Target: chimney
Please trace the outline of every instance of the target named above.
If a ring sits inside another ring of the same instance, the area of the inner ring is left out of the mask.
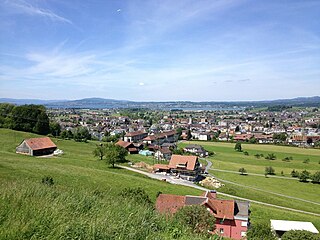
[[[207,191],[206,196],[207,197],[209,198],[207,199],[216,199],[217,195],[216,191],[214,190],[209,190],[211,191]]]

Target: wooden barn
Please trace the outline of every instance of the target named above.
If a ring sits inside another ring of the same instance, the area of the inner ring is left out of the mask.
[[[29,155],[34,156],[39,156],[53,154],[53,153],[57,148],[57,147],[52,141],[49,137],[43,137],[39,138],[35,138],[25,139],[16,149],[16,153]]]

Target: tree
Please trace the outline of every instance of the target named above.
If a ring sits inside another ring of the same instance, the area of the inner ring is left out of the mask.
[[[273,153],[269,154],[265,157],[265,159],[270,160],[275,160],[276,159],[276,155]]]
[[[60,135],[61,131],[61,127],[60,127],[59,123],[55,122],[50,122],[49,124],[50,132],[52,135],[56,137]]]
[[[106,149],[105,145],[101,144],[97,144],[99,145],[96,145],[96,147],[93,151],[93,153],[95,157],[99,157],[101,161],[105,155],[106,151]]]
[[[250,143],[254,144],[257,143],[257,139],[255,137],[251,137],[249,140],[249,144]]]
[[[318,183],[319,185],[320,181],[320,171],[318,171],[311,176],[312,182],[313,183]]]
[[[299,175],[299,181],[302,182],[307,182],[310,176],[310,172],[309,172],[306,170],[302,171]]]
[[[86,142],[86,141],[91,139],[91,136],[87,128],[83,127],[79,127],[75,129],[73,136],[74,140],[78,142]]]
[[[191,229],[196,233],[200,233],[207,234],[209,230],[210,231],[213,231],[215,227],[215,223],[216,219],[215,218],[204,206],[200,205],[188,205],[190,206],[185,206],[181,208],[176,212],[175,217],[178,221],[187,226]]]
[[[275,240],[277,239],[273,232],[271,230],[270,224],[269,224],[266,222],[262,222],[260,223],[252,224],[248,231],[247,232],[247,239],[258,240]]]
[[[237,142],[235,145],[235,150],[241,152],[242,151],[242,147],[240,142]]]
[[[291,173],[291,176],[294,177],[299,177],[299,172],[294,170],[294,168]]]
[[[115,164],[125,162],[125,156],[127,155],[127,151],[123,148],[120,146],[116,145],[112,143],[109,143],[104,146],[106,147],[105,154],[105,159],[108,164],[112,165],[113,169],[115,165]]]
[[[189,140],[193,137],[192,136],[190,129],[187,131],[187,140]]]
[[[50,131],[49,123],[49,119],[46,113],[43,111],[42,113],[41,111],[37,117],[37,121],[33,129],[33,132],[44,135],[49,133]]]
[[[291,230],[284,233],[281,238],[283,240],[302,240],[300,239],[307,240],[319,240],[319,234],[317,235],[311,232],[304,230]]]
[[[265,175],[275,175],[275,171],[270,165],[269,167],[265,167]]]
[[[243,168],[243,167],[239,169],[240,174],[243,175],[247,172],[245,168]]]

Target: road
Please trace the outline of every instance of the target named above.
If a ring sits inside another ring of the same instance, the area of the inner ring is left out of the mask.
[[[159,180],[166,179],[169,183],[181,185],[190,187],[201,190],[202,191],[206,191],[211,190],[200,186],[199,186],[189,181],[184,180],[180,179],[175,179],[170,176],[145,172],[137,169],[125,166],[118,166],[124,169],[145,175],[151,178]],[[294,212],[302,213],[311,215],[318,216],[320,217],[320,214],[305,211],[286,207],[276,205],[258,201],[246,198],[244,198],[224,193],[220,192],[217,192],[217,194],[228,197],[246,201],[250,201],[250,202],[266,206],[277,208]]]

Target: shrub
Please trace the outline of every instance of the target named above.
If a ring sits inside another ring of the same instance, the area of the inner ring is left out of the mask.
[[[310,161],[309,157],[307,160],[306,158],[303,162],[303,163],[308,164]]]
[[[277,239],[273,232],[271,230],[270,224],[266,222],[262,222],[260,223],[252,224],[247,233],[247,237],[248,239],[259,240],[275,240]]]
[[[318,171],[311,176],[312,182],[313,183],[318,183],[319,185],[320,181],[320,171]]]
[[[125,188],[120,194],[121,197],[133,200],[140,203],[148,204],[152,205],[152,201],[150,199],[148,195],[143,188],[138,187],[136,188]]]
[[[52,177],[48,176],[44,176],[46,177],[43,177],[41,182],[46,185],[51,186],[55,185],[54,184],[54,181]]]
[[[275,160],[276,159],[276,155],[273,153],[269,154],[265,157],[265,159],[270,160]]]
[[[308,231],[302,230],[290,230],[283,234],[281,238],[283,240],[302,240],[300,239],[307,240],[319,240],[319,234],[318,236]]]
[[[300,182],[307,182],[310,176],[310,172],[309,172],[306,170],[305,170],[300,173],[302,174],[299,174],[299,178]]]
[[[291,173],[291,176],[294,177],[299,177],[299,172],[294,170],[294,168]]]
[[[178,221],[187,226],[195,232],[195,233],[208,234],[208,231],[213,231],[215,227],[215,223],[216,219],[215,218],[204,206],[198,205],[189,205],[191,206],[186,206],[181,208],[176,212],[175,217]]]
[[[265,170],[265,175],[275,175],[275,170],[270,166],[268,167],[266,167]]]
[[[242,152],[244,153],[244,155],[248,156],[250,154],[246,151]]]
[[[239,169],[239,171],[241,174],[242,175],[243,175],[247,172],[245,168],[243,168],[243,167]]]

